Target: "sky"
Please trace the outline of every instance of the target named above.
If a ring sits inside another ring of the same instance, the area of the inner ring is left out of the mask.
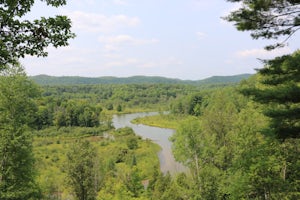
[[[34,19],[44,16],[67,15],[72,21],[72,30],[76,35],[75,39],[70,40],[69,46],[57,48],[48,47],[49,56],[40,58],[26,56],[21,62],[29,76],[43,74],[57,76],[73,76],[96,77],[108,76],[125,77],[138,75],[159,76],[189,80],[198,80],[213,76],[222,76],[249,73],[255,73],[255,69],[264,67],[259,59],[269,59],[295,51],[300,43],[300,33],[297,34],[288,41],[289,46],[269,52],[265,51],[263,47],[275,41],[265,40],[253,40],[248,32],[237,31],[232,23],[227,22],[221,18],[238,8],[239,4],[230,3],[224,0],[89,0],[69,0],[66,6],[55,8],[49,7],[43,2],[37,1],[31,11],[25,18]]]

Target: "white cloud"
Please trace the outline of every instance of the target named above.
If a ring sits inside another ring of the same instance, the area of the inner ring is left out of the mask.
[[[104,43],[117,44],[127,43],[128,44],[140,45],[156,43],[159,41],[156,39],[152,39],[148,40],[146,39],[138,39],[133,37],[129,35],[118,35],[116,36],[102,36],[98,38],[100,42]]]
[[[107,62],[107,63],[103,65],[108,68],[117,67],[134,67],[134,68],[143,70],[144,69],[155,69],[159,70],[173,66],[171,67],[182,65],[183,63],[182,61],[174,57],[170,57],[159,59],[155,61],[143,60],[135,58],[127,58],[123,57],[123,58],[116,59],[112,61]]]
[[[116,15],[108,16],[100,14],[94,13],[90,13],[79,11],[75,11],[71,12],[66,13],[71,19],[73,23],[73,26],[75,29],[87,32],[102,32],[106,33],[111,32],[118,30],[122,28],[131,27],[135,27],[140,23],[140,19],[136,17],[131,17],[124,15]]]
[[[206,34],[202,32],[197,32],[196,35],[198,40],[201,40],[205,38],[206,36]]]
[[[122,5],[120,6],[124,5],[127,5],[127,2],[123,0],[113,0],[113,3],[117,5]]]
[[[282,48],[276,49],[272,51],[267,51],[264,49],[252,49],[244,50],[236,52],[236,55],[241,58],[246,57],[264,58],[270,58],[287,54],[291,53],[293,51],[290,48],[286,47],[284,48]]]
[[[92,5],[96,3],[95,0],[73,0],[75,4],[80,5],[84,5],[89,4],[87,5]]]
[[[98,38],[98,41],[104,44],[105,50],[108,51],[115,51],[119,50],[121,46],[128,45],[135,45],[135,46],[151,44],[157,43],[159,41],[156,39],[148,39],[150,40],[144,39],[138,39],[133,37],[129,35],[118,35],[116,36],[102,36]]]
[[[121,57],[121,55],[115,53],[111,53],[110,52],[102,54],[103,57],[109,59],[117,59]]]
[[[26,56],[25,59],[22,59],[21,62],[25,67],[27,72],[31,75],[45,74],[52,75],[77,75],[85,71],[87,66],[93,66],[97,65],[98,60],[94,59],[98,53],[97,51],[89,48],[82,48],[67,46],[69,47],[63,47],[56,49],[52,47],[48,48],[49,56],[44,58],[38,58],[30,56]]]
[[[202,9],[207,9],[211,7],[215,6],[218,1],[219,0],[209,0],[211,1],[205,0],[193,0],[192,3],[193,6],[196,6]]]
[[[125,59],[124,59],[108,62],[105,64],[103,65],[106,67],[110,67],[108,68],[115,67],[124,67],[122,66],[127,67],[129,65],[135,65],[139,63],[138,59],[134,58],[127,58]]]
[[[177,66],[179,66],[183,64],[183,62],[177,58],[173,57],[166,57],[168,58],[164,58],[159,60],[153,61],[148,61],[143,63],[138,67],[143,68],[158,68],[160,69],[172,66],[172,67]]]
[[[235,61],[231,59],[227,59],[223,62],[226,64],[233,64],[234,62]]]
[[[62,66],[70,64],[89,63],[90,61],[88,57],[90,55],[97,53],[97,51],[92,49],[86,48],[79,48],[68,46],[64,47],[61,47],[57,49],[53,47],[46,48],[49,54],[48,57],[41,59],[47,60],[47,64],[50,66],[53,65],[57,65]],[[27,56],[27,58],[25,64],[28,66],[32,65],[33,60],[39,60],[42,58],[36,58],[32,56]],[[32,60],[30,61],[28,63],[28,60]]]

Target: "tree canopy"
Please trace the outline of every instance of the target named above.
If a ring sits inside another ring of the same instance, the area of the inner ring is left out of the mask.
[[[254,86],[246,87],[241,91],[246,95],[253,96],[254,100],[264,105],[264,113],[273,120],[271,126],[277,139],[296,138],[300,138],[300,125],[299,121],[300,117],[300,89],[299,85],[300,81],[300,69],[299,65],[300,61],[300,51],[297,51],[291,55],[282,56],[266,62],[266,66],[258,71],[259,76],[260,75],[258,83]]]
[[[68,40],[75,37],[75,34],[71,32],[71,20],[64,16],[58,16],[46,18],[44,17],[31,21],[24,19],[24,17],[31,9],[35,2],[35,0],[19,1],[13,0],[1,0],[0,5],[0,70],[4,68],[8,64],[16,64],[18,58],[24,57],[25,55],[40,56],[47,56],[45,49],[47,47],[51,44],[55,47],[64,46],[68,45]],[[40,0],[46,2],[48,5],[58,7],[66,4],[66,0]]]
[[[97,193],[96,189],[96,185],[97,181],[95,180],[97,176],[95,172],[95,158],[97,157],[96,153],[96,149],[88,141],[84,141],[78,140],[70,148],[67,154],[66,164],[68,185],[71,187],[74,192],[76,199],[81,200],[94,200]]]
[[[281,36],[286,36],[286,38],[283,42],[267,46],[266,49],[270,50],[279,47],[284,46],[287,39],[291,37],[294,33],[300,29],[300,0],[226,0],[232,2],[241,2],[242,6],[238,10],[231,12],[229,16],[225,17],[225,19],[231,22],[235,22],[237,29],[241,31],[251,31],[252,38],[256,39],[260,38],[269,39],[277,39]]]
[[[271,125],[272,131],[278,139],[295,138],[299,138],[299,54],[299,50],[293,54],[280,57],[268,61],[264,61],[266,65],[263,69],[258,70],[259,78],[257,85],[243,90],[244,94],[253,96],[254,100],[265,105],[264,114],[271,118],[272,123]],[[255,39],[261,38],[268,39],[278,39],[282,36],[286,37],[285,41],[265,47],[269,50],[279,47],[284,46],[286,41],[296,32],[300,29],[300,0],[227,0],[230,2],[240,2],[242,6],[236,11],[231,12],[231,14],[225,18],[229,21],[235,22],[237,29],[241,31],[252,31],[251,36]]]
[[[39,89],[29,80],[28,80],[22,68],[15,66],[14,68],[3,70],[0,74],[0,199],[7,200],[13,200],[22,199],[26,200],[31,199],[38,199],[39,194],[39,190],[35,180],[35,172],[34,159],[32,147],[32,135],[29,128],[32,124],[36,108],[34,99],[39,95]]]

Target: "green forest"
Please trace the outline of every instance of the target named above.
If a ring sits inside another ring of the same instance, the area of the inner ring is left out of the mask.
[[[1,177],[1,199],[219,199],[298,199],[300,194],[299,181],[300,174],[299,139],[299,75],[289,80],[285,76],[291,77],[290,71],[295,70],[299,63],[300,53],[297,52],[291,56],[278,58],[269,63],[270,67],[243,81],[238,84],[226,86],[197,86],[185,84],[105,84],[40,86],[28,78],[21,67],[16,66],[2,71],[0,90],[1,94],[1,155],[3,159]],[[152,141],[143,139],[127,127],[115,129],[111,121],[114,114],[121,114],[148,111],[160,111],[158,115],[135,119],[133,123],[141,123],[156,126],[175,129],[176,133],[171,137],[173,152],[176,160],[188,167],[189,171],[185,173],[165,174],[160,171],[157,154],[161,147]],[[281,75],[274,74],[275,68],[282,71]],[[161,111],[170,111],[167,114]]]
[[[37,56],[47,56],[46,48],[51,44],[55,47],[68,46],[68,40],[76,36],[71,30],[71,21],[65,16],[59,16],[37,20],[20,20],[31,8],[35,1],[0,1],[0,128],[0,200],[7,200],[144,200],[148,199],[175,200],[247,200],[300,200],[300,51],[262,61],[263,66],[256,74],[225,77],[215,77],[202,81],[184,81],[159,77],[138,76],[120,79],[114,78],[94,79],[74,77],[56,77],[40,76],[40,82],[27,75],[19,60],[26,55]],[[228,0],[242,3],[243,7],[227,16],[226,20],[233,22],[239,31],[252,31],[252,38],[276,39],[280,36],[292,36],[299,28],[299,1],[291,0],[282,1]],[[162,148],[156,141],[142,138],[131,127],[114,128],[113,116],[131,113],[154,112],[158,114],[134,119],[132,123],[172,129],[176,132],[168,139],[172,142],[172,153],[177,161],[186,167],[186,171],[177,173],[161,172],[159,153]],[[47,5],[58,7],[67,3],[63,0],[47,0]],[[283,43],[276,43],[265,48],[271,50],[286,45]]]
[[[41,85],[72,85],[87,84],[85,85],[92,84],[151,84],[155,83],[170,84],[180,84],[199,85],[203,85],[207,86],[209,84],[213,86],[218,85],[223,85],[234,84],[239,82],[244,79],[249,78],[252,74],[240,74],[242,75],[224,76],[215,76],[208,78],[200,80],[194,81],[168,78],[155,76],[134,76],[125,78],[113,77],[101,77],[95,78],[81,77],[77,76],[77,77],[66,76],[58,77],[43,75],[32,76],[29,78],[33,80],[37,83]]]

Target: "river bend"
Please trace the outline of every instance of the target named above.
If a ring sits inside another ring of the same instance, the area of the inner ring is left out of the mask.
[[[113,115],[113,124],[116,129],[121,128],[127,127],[131,127],[137,135],[140,135],[144,139],[149,139],[161,146],[161,150],[158,154],[160,162],[160,167],[162,172],[165,173],[169,171],[172,175],[177,173],[186,171],[186,167],[185,167],[180,163],[175,161],[171,148],[171,143],[169,140],[169,138],[175,131],[171,129],[152,127],[140,124],[132,124],[131,121],[136,118],[141,117],[149,116],[159,114],[156,112],[149,112],[145,113],[137,113],[129,114]]]

